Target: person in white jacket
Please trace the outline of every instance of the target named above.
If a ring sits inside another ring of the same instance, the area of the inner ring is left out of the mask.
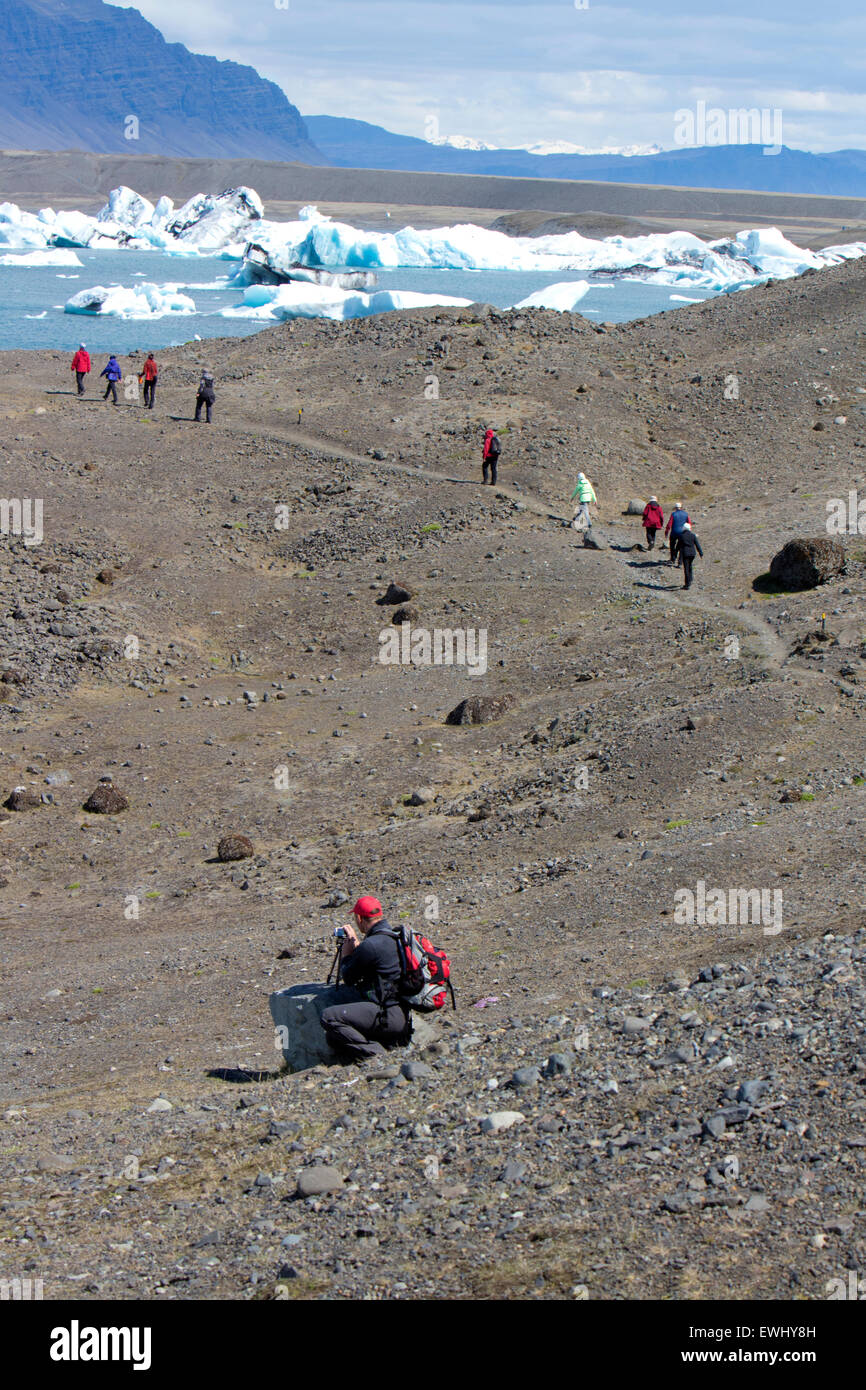
[[[597,504],[597,497],[592,484],[583,472],[579,472],[578,476],[577,485],[570,499],[572,502],[577,496],[579,505],[575,513],[575,522],[580,515],[585,519],[587,530],[592,526],[589,508],[591,503]]]

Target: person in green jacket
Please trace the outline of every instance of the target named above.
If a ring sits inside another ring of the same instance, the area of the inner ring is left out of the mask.
[[[572,502],[577,496],[579,505],[575,513],[575,521],[580,514],[586,519],[586,529],[590,529],[592,524],[589,509],[590,502],[597,505],[597,497],[592,484],[583,472],[579,472],[578,476],[577,485],[570,499]]]

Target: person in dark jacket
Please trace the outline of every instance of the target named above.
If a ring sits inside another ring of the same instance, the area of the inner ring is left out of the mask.
[[[215,396],[212,373],[203,371],[198,390],[195,412],[195,421],[200,422],[202,407],[206,407],[206,422],[210,424],[212,408],[215,400]]]
[[[652,496],[643,511],[642,524],[646,532],[647,548],[650,552],[654,548],[656,533],[664,524],[664,517],[662,509],[656,497]]]
[[[498,461],[501,451],[501,445],[494,429],[490,428],[486,431],[483,448],[482,461],[483,483],[497,484],[497,471]],[[488,479],[488,471],[491,475]]]
[[[684,572],[684,588],[688,589],[692,582],[692,567],[696,552],[703,557],[703,552],[699,540],[693,532],[690,524],[686,523],[679,537],[678,552],[681,559]]]
[[[321,1020],[328,1042],[335,1050],[358,1060],[384,1055],[386,1045],[407,1041],[409,1025],[408,1012],[399,999],[399,988],[403,973],[401,954],[393,931],[384,916],[381,904],[373,897],[365,896],[358,899],[352,911],[362,940],[351,925],[345,926],[341,953],[342,977],[345,984],[357,990],[362,997],[356,1002],[333,1006],[323,1011]]]
[[[103,399],[107,400],[110,393],[115,407],[118,405],[117,392],[117,385],[122,379],[122,371],[115,356],[111,355],[106,366],[100,374],[100,377],[106,377],[107,384]]]
[[[143,381],[144,393],[144,407],[153,409],[155,400],[155,391],[158,378],[158,367],[152,352],[149,353],[139,377],[139,383]]]
[[[84,343],[80,343],[79,347],[72,360],[71,369],[76,374],[77,390],[78,396],[83,396],[85,392],[85,376],[91,372],[91,360]]]
[[[690,519],[681,502],[677,502],[674,509],[671,513],[665,531],[665,537],[670,537],[670,564],[679,566],[678,549],[679,542],[683,529]]]

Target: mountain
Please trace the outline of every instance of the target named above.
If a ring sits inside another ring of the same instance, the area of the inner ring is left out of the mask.
[[[681,187],[730,189],[861,197],[866,195],[866,151],[848,149],[820,155],[784,147],[778,155],[764,155],[762,146],[741,144],[691,147],[633,156],[605,154],[583,155],[570,153],[539,155],[523,149],[469,150],[397,134],[366,122],[327,116],[306,116],[311,138],[333,164],[343,167],[564,179]]]
[[[261,78],[253,68],[192,53],[180,43],[169,43],[138,11],[105,4],[102,0],[5,0],[0,6],[0,147],[43,150],[72,149],[177,156],[229,157],[246,154],[266,159],[324,164],[330,163],[312,143],[303,118],[277,85]]]

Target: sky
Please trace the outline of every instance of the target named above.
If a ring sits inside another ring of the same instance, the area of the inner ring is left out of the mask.
[[[728,0],[718,6],[698,0],[556,0],[556,4],[526,0],[362,0],[194,0],[114,0],[139,11],[172,40],[199,52],[248,64],[279,85],[305,116],[325,114],[365,120],[409,136],[468,136],[505,148],[562,140],[591,148],[654,144],[675,149],[684,125],[676,114],[706,101],[708,108],[756,108],[778,114],[784,145],[814,151],[866,147],[866,8],[860,0]]]

